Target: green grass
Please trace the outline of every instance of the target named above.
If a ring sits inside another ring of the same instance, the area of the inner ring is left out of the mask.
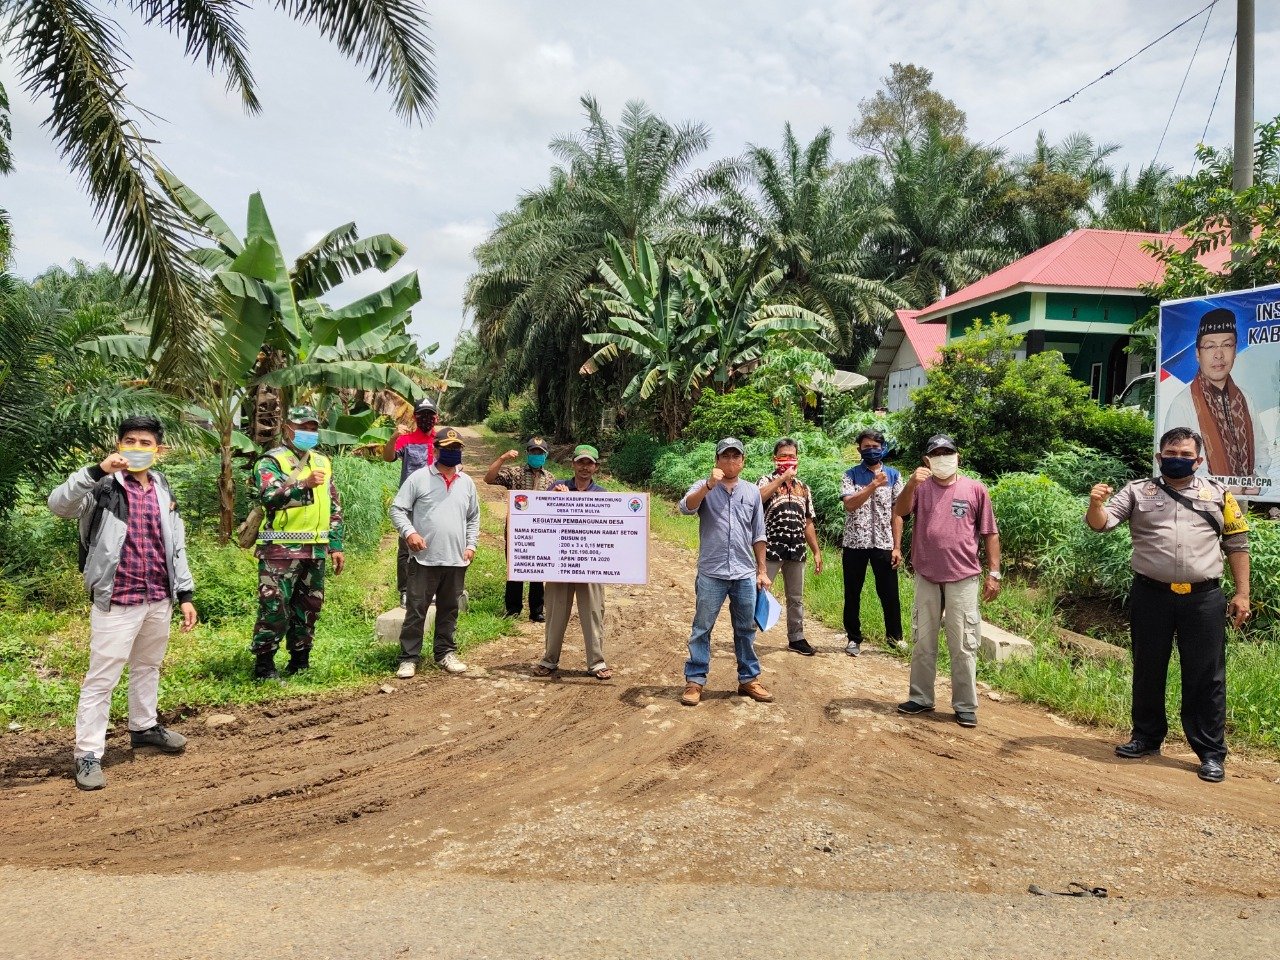
[[[325,604],[318,622],[310,670],[277,685],[254,682],[249,644],[256,615],[256,561],[250,552],[232,546],[220,547],[198,536],[189,545],[197,585],[196,604],[203,620],[189,635],[173,630],[162,674],[160,708],[167,713],[210,707],[229,707],[359,687],[390,675],[398,659],[398,644],[376,642],[372,626],[379,612],[394,606],[395,552],[393,540],[377,550],[347,551],[347,568],[339,577],[327,576]],[[0,720],[39,727],[72,725],[81,682],[88,662],[88,606],[55,611],[0,609]],[[458,624],[459,648],[464,651],[513,631],[511,622],[502,617],[505,563],[500,547],[482,545],[465,579],[470,601]],[[488,503],[482,506],[482,530],[501,536],[501,523]],[[126,715],[126,685],[121,683],[113,696],[112,717],[118,719]]]
[[[1103,727],[1126,730],[1130,724],[1131,664],[1075,660],[1058,645],[1052,628],[1059,625],[1052,590],[1009,578],[996,602],[983,605],[983,618],[1030,640],[1037,646],[1037,657],[998,664],[979,662],[979,678],[999,690],[1045,706],[1068,718]],[[1228,647],[1228,736],[1233,747],[1245,747],[1274,755],[1280,753],[1280,630],[1273,630],[1257,642],[1234,640]],[[843,584],[840,548],[823,546],[824,573],[815,576],[811,560],[805,576],[805,613],[833,629],[843,631]],[[663,540],[696,551],[698,543],[696,518],[680,516],[673,502],[655,493],[651,505],[651,530]],[[900,659],[909,659],[909,652],[887,646],[882,612],[869,570],[860,601],[860,617],[864,637]],[[1170,667],[1167,706],[1171,732],[1179,736],[1180,675],[1175,657]],[[914,581],[904,573],[898,579],[904,629],[910,631]],[[950,663],[944,642],[939,651],[939,672],[945,675]],[[601,484],[611,490],[629,489],[626,485],[602,477]],[[773,590],[782,598],[781,582]]]

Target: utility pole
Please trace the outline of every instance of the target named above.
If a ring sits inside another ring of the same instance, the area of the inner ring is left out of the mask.
[[[1232,187],[1234,192],[1239,193],[1253,186],[1254,112],[1255,9],[1255,0],[1237,0],[1236,69],[1234,128],[1233,174]],[[1238,224],[1233,227],[1233,247],[1247,241],[1250,235],[1250,224]],[[1240,256],[1233,252],[1233,259],[1238,260]]]

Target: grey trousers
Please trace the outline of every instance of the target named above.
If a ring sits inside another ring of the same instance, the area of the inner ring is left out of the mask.
[[[580,623],[585,645],[585,660],[588,669],[593,672],[606,666],[603,650],[604,630],[604,585],[597,583],[560,583],[546,582],[544,590],[545,618],[545,649],[540,664],[549,668],[558,668],[565,634],[576,596]]]
[[[804,638],[804,614],[803,591],[806,561],[782,561],[766,560],[766,570],[771,580],[775,579],[780,569],[784,580],[788,638],[788,642],[796,642]]]
[[[425,566],[411,559],[408,571],[406,614],[400,636],[401,651],[400,661],[419,662],[422,652],[427,610],[434,603],[436,609],[433,643],[433,658],[438,662],[447,654],[457,651],[455,635],[467,566]]]
[[[910,674],[910,701],[933,707],[940,626],[944,627],[950,656],[953,710],[975,712],[977,707],[976,666],[980,637],[979,591],[982,578],[977,575],[957,582],[942,584],[932,583],[916,573],[912,616],[913,647]]]

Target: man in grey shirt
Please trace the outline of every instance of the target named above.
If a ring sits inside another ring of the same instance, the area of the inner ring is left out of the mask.
[[[738,694],[766,704],[774,699],[758,679],[761,669],[754,650],[756,591],[770,589],[771,583],[766,566],[766,539],[763,508],[758,486],[738,481],[746,460],[742,442],[730,436],[717,443],[715,467],[708,476],[691,487],[679,505],[682,514],[699,516],[699,556],[696,583],[696,607],[685,670],[686,686],[680,702],[686,706],[697,706],[709,672],[711,632],[725,601],[729,600],[738,672]]]
[[[478,542],[480,512],[475,482],[460,470],[464,443],[456,429],[444,426],[435,432],[436,463],[413,472],[401,487],[390,507],[390,519],[411,553],[408,574],[406,613],[400,637],[401,653],[397,676],[404,679],[414,677],[421,654],[427,609],[434,602],[436,609],[433,651],[436,662],[449,673],[464,673],[468,667],[457,655],[455,633],[466,570],[474,556]]]

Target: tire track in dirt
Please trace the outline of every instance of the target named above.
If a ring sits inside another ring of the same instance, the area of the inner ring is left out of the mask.
[[[1113,758],[1110,738],[1020,703],[983,701],[977,730],[961,730],[947,712],[907,719],[892,712],[906,690],[906,668],[888,655],[843,656],[841,637],[811,622],[808,635],[821,654],[811,660],[787,652],[782,634],[762,636],[758,649],[776,704],[761,705],[733,696],[732,644],[727,630],[717,630],[707,699],[695,710],[677,704],[692,608],[692,554],[654,539],[649,586],[609,588],[606,648],[616,679],[603,684],[583,672],[575,619],[560,676],[544,681],[527,673],[541,646],[536,625],[467,654],[473,672],[456,678],[429,672],[385,695],[376,691],[236,711],[242,722],[230,730],[207,731],[197,718],[182,726],[192,743],[183,757],[130,757],[118,730],[110,742],[107,791],[78,793],[67,775],[70,735],[15,735],[0,740],[0,797],[7,835],[0,863],[31,867],[87,866],[118,873],[260,869],[280,866],[459,872],[507,878],[753,883],[852,890],[944,890],[1013,892],[1080,879],[1128,896],[1203,893],[1271,895],[1280,854],[1280,765],[1232,759],[1225,785],[1201,785],[1185,752],[1130,765]],[[473,440],[476,465],[496,452]],[[481,485],[483,498],[498,504],[503,491]]]

